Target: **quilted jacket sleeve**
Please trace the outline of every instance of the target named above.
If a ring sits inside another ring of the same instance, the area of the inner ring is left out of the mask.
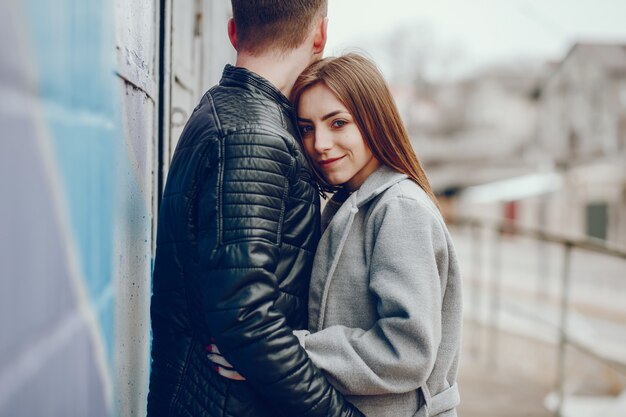
[[[320,370],[314,366],[286,323],[286,317],[274,306],[279,292],[275,271],[280,253],[282,224],[285,213],[285,202],[290,189],[289,178],[293,176],[295,159],[282,138],[269,134],[247,132],[227,136],[222,144],[216,194],[218,207],[217,242],[203,248],[212,254],[201,273],[203,308],[209,329],[223,354],[257,391],[286,416],[362,416],[328,382]],[[202,248],[210,243],[200,241],[200,254],[208,253]]]

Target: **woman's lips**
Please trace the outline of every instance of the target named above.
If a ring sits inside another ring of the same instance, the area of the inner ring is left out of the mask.
[[[345,157],[345,155],[337,158],[331,158],[323,160],[318,161],[319,166],[322,168],[329,168],[339,161]]]

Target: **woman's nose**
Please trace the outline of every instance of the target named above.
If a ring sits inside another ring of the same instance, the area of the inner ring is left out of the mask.
[[[318,129],[315,133],[315,143],[314,145],[315,151],[321,154],[326,152],[332,148],[333,144],[331,135],[326,132],[322,129]]]

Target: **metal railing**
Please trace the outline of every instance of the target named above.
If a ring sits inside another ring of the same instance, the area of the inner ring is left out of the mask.
[[[604,255],[618,259],[626,260],[626,250],[616,247],[598,239],[565,237],[534,228],[524,227],[511,223],[472,218],[456,218],[448,223],[453,228],[468,228],[471,239],[471,270],[474,276],[482,280],[491,277],[488,288],[492,294],[490,301],[477,287],[469,294],[469,303],[476,311],[487,303],[488,331],[486,356],[492,366],[497,367],[497,358],[502,308],[502,256],[503,236],[525,237],[535,241],[556,244],[563,248],[560,279],[557,333],[558,331],[558,350],[555,389],[558,395],[557,416],[562,416],[565,396],[566,368],[566,352],[568,347],[575,349],[626,376],[626,364],[593,351],[570,337],[567,330],[571,312],[571,294],[572,254],[573,248]],[[490,231],[493,236],[493,243],[491,261],[491,269],[489,273],[484,269],[482,252],[485,248],[484,231]],[[544,278],[538,271],[538,281]],[[507,313],[516,314],[516,312],[508,311]],[[623,274],[626,280],[626,269]],[[529,319],[527,314],[523,319]]]

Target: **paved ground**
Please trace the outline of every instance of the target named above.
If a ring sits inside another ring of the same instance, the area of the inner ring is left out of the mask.
[[[535,242],[507,237],[501,240],[498,251],[494,251],[493,241],[486,239],[481,246],[475,237],[454,229],[454,237],[464,278],[464,301],[465,319],[463,353],[459,378],[461,393],[460,417],[545,417],[555,415],[544,406],[546,397],[556,385],[562,281],[563,248],[539,245]],[[564,415],[591,417],[626,416],[626,398],[622,408],[616,407],[617,414],[609,414],[602,402],[605,397],[614,402],[617,395],[626,391],[626,380],[621,370],[626,364],[626,306],[623,302],[626,291],[624,276],[625,261],[592,254],[582,251],[573,251],[571,260],[567,335],[586,350],[581,351],[568,349],[565,374],[567,397]],[[499,328],[497,343],[492,342],[490,327],[494,324]],[[495,358],[500,366],[496,369],[485,366],[485,360]],[[502,266],[498,275],[492,271],[495,264]],[[582,412],[582,401],[589,402],[589,407]],[[492,256],[499,252],[499,262],[495,263]],[[597,358],[610,359],[609,365]]]
[[[461,391],[461,405],[458,410],[459,417],[550,417],[555,416],[542,405],[548,390],[539,386],[534,382],[509,372],[499,371],[493,371],[481,364],[474,365],[470,357],[466,355],[462,364],[459,377],[459,384]]]
[[[551,417],[555,415],[545,407],[545,400],[554,385],[554,378],[551,378],[555,370],[553,348],[539,343],[535,341],[504,333],[500,334],[497,352],[487,348],[485,328],[467,319],[464,323],[464,332],[463,349],[458,381],[461,393],[461,404],[458,410],[459,417]],[[530,362],[534,365],[529,367]]]

